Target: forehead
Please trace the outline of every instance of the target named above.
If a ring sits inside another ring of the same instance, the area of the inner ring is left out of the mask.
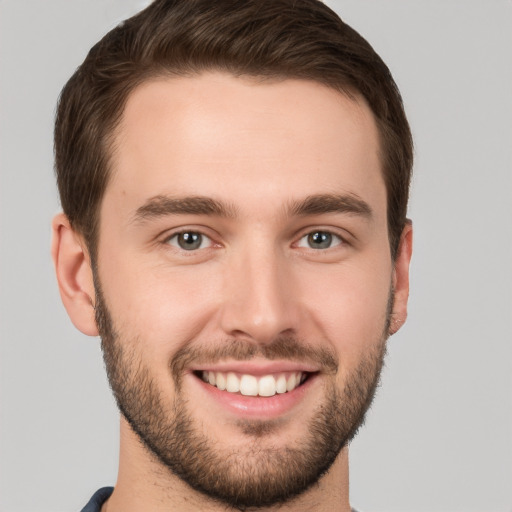
[[[370,202],[385,203],[385,189],[380,166],[378,133],[372,112],[362,99],[353,99],[319,83],[302,80],[261,81],[219,73],[206,73],[195,77],[163,78],[147,82],[136,88],[128,98],[122,118],[115,135],[115,149],[112,160],[112,178],[107,188],[105,200],[122,198],[141,204],[149,198],[158,195],[202,195],[214,197],[229,195],[231,199],[249,207],[251,198],[268,198],[269,204],[277,204],[289,196],[317,193],[350,193],[363,197]]]

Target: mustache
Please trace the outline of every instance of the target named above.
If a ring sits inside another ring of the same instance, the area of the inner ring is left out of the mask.
[[[239,340],[229,339],[214,347],[204,347],[185,346],[176,352],[170,365],[174,378],[179,381],[185,369],[194,364],[213,364],[228,359],[232,359],[236,361],[247,361],[259,357],[270,360],[282,359],[301,363],[311,363],[319,367],[323,373],[334,374],[338,372],[338,362],[333,351],[324,345],[312,345],[293,337],[280,337],[268,344],[260,344],[246,340]]]

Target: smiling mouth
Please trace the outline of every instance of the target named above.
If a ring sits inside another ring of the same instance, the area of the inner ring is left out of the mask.
[[[281,372],[281,373],[258,376],[247,374],[240,374],[233,372],[203,371],[193,372],[205,382],[213,386],[222,391],[235,394],[240,394],[246,396],[252,396],[269,397],[290,392],[302,385],[308,378],[311,373],[302,371],[290,372]]]

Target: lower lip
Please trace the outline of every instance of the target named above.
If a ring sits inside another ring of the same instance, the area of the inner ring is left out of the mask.
[[[219,390],[218,388],[203,381],[194,375],[191,376],[206,394],[210,400],[213,400],[225,409],[234,414],[246,418],[273,419],[277,418],[287,413],[303,400],[306,394],[310,390],[317,378],[316,374],[310,374],[305,382],[292,391],[275,395],[271,397],[249,396]]]

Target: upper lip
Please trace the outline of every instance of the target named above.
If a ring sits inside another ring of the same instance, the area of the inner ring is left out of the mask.
[[[211,364],[206,363],[195,366],[190,369],[194,372],[199,371],[210,371],[226,373],[231,372],[243,374],[248,374],[256,376],[262,376],[272,374],[277,374],[283,372],[299,372],[312,373],[320,371],[318,366],[310,363],[291,361],[259,361],[255,360],[245,361],[233,361],[216,362]]]

